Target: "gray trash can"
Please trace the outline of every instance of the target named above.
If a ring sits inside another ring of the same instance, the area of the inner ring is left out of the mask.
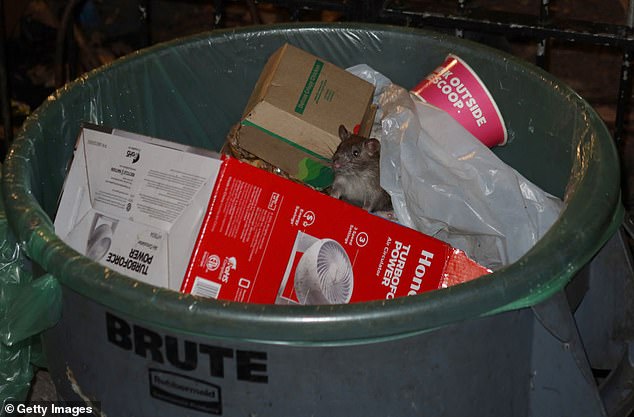
[[[463,416],[603,416],[610,412],[591,368],[617,369],[628,345],[623,333],[625,313],[624,290],[631,278],[622,237],[617,232],[623,213],[620,203],[618,157],[608,131],[590,106],[570,89],[542,71],[515,58],[473,43],[418,30],[390,26],[346,25],[272,26],[207,33],[146,49],[98,70],[59,90],[26,121],[5,162],[2,184],[9,222],[37,269],[55,276],[62,290],[61,315],[56,325],[41,334],[48,365],[61,398],[96,407],[107,416]],[[547,191],[565,199],[565,209],[549,233],[519,261],[487,277],[439,291],[394,300],[324,307],[260,305],[208,301],[143,284],[111,271],[74,252],[55,235],[51,222],[81,122],[86,121],[206,148],[219,149],[230,126],[238,120],[267,57],[286,41],[344,67],[365,62],[403,86],[412,87],[451,52],[463,57],[483,79],[503,113],[510,135],[509,144],[494,151],[506,162]],[[605,294],[613,298],[608,307]]]

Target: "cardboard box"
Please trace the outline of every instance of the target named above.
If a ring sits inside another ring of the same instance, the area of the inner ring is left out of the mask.
[[[265,161],[278,167],[293,177],[317,188],[323,188],[331,184],[333,176],[329,161],[340,141],[337,128],[343,123],[350,131],[358,125],[371,128],[374,115],[371,106],[374,89],[373,85],[326,61],[286,43],[270,57],[263,70],[245,109],[238,134],[240,147]],[[364,124],[364,119],[373,119]],[[369,131],[360,133],[369,135]]]
[[[367,212],[302,185],[256,168],[232,158],[226,158],[223,162],[181,291],[211,298],[256,303],[299,304],[329,304],[368,301],[416,294],[469,280],[490,272],[445,243]]]
[[[80,133],[74,155],[64,186],[55,221],[55,232],[72,248],[109,268],[153,285],[179,290],[206,209],[220,164],[214,153],[173,143],[116,130],[111,131],[94,127],[84,127]]]

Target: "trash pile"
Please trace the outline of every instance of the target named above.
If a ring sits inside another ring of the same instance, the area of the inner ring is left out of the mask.
[[[489,147],[505,145],[507,136],[503,118],[488,90],[467,63],[452,54],[410,92],[366,65],[343,69],[287,43],[268,59],[241,118],[229,133],[220,154],[100,126],[83,126],[55,218],[56,233],[74,249],[114,270],[148,283],[203,297],[252,303],[299,304],[342,304],[413,295],[473,280],[515,261],[533,246],[558,217],[562,202],[538,188],[496,157]]]

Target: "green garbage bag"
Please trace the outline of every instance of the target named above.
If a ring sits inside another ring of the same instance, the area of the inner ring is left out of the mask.
[[[2,343],[0,343],[0,398],[3,405],[6,400],[24,400],[28,392],[33,371],[30,361],[31,352],[30,339],[17,343],[9,344],[4,341],[10,337],[9,324],[7,318],[9,314],[9,308],[22,289],[27,286],[32,277],[24,268],[23,257],[20,249],[10,232],[1,200],[2,209],[0,215],[0,318]]]
[[[2,199],[0,199],[0,404],[4,405],[7,401],[24,401],[28,394],[35,367],[32,362],[40,362],[39,333],[56,322],[59,317],[61,292],[57,281],[49,274],[33,280],[28,261],[21,246],[17,242],[10,229],[6,218]]]

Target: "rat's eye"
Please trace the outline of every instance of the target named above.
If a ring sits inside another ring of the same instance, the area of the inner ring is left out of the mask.
[[[353,149],[352,153],[354,157],[358,157],[360,153],[358,149]]]

